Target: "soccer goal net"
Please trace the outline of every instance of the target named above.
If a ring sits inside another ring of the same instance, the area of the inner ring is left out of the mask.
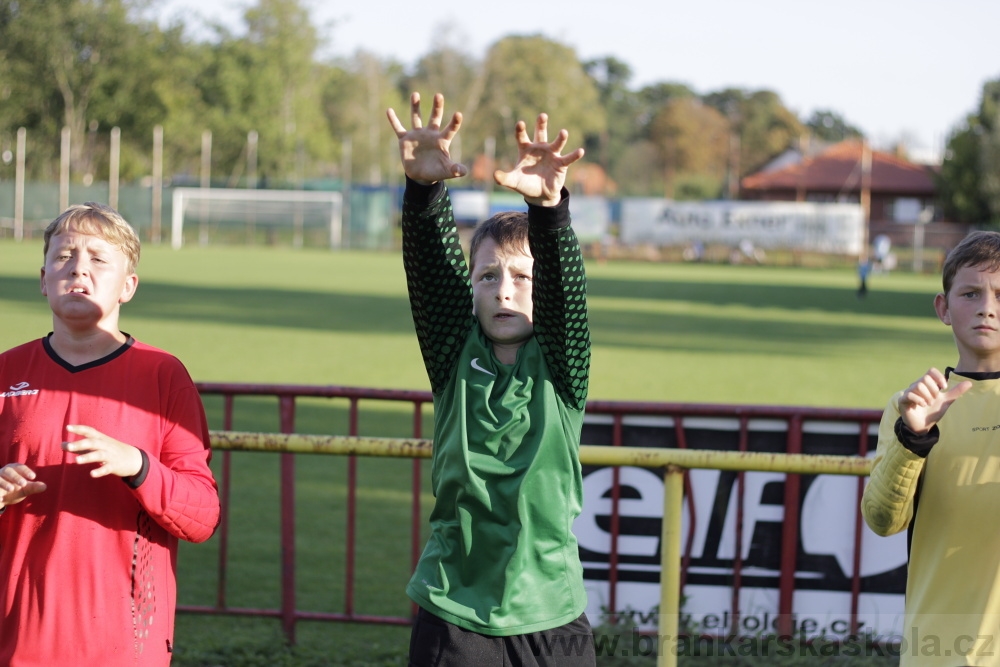
[[[245,243],[290,244],[296,247],[317,246],[341,247],[342,233],[342,193],[322,191],[191,188],[174,188],[172,195],[171,245],[177,250],[186,242],[196,242],[202,245],[213,243]]]

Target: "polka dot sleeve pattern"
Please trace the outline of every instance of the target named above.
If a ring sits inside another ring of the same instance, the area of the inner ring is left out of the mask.
[[[569,193],[564,188],[562,202],[556,207],[544,207],[529,206],[529,242],[534,260],[533,281],[533,293],[535,337],[541,348],[556,388],[567,405],[577,410],[584,410],[589,384],[590,352],[591,345],[587,311],[586,282],[583,258],[578,240],[570,225],[569,206]]]
[[[443,390],[456,363],[464,341],[473,324],[472,297],[469,273],[460,242],[449,196],[443,182],[426,187],[407,179],[402,215],[403,263],[417,338],[433,392],[438,393]]]

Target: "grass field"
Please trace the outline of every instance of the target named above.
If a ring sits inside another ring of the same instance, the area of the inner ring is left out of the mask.
[[[955,363],[950,331],[935,318],[931,304],[940,282],[936,276],[899,273],[873,276],[866,299],[857,299],[854,271],[613,262],[588,265],[594,353],[590,397],[597,399],[881,408],[889,396],[931,366]],[[198,381],[317,384],[424,390],[427,385],[410,322],[400,258],[394,254],[289,250],[281,248],[189,248],[177,253],[161,246],[144,249],[138,296],[123,310],[122,329],[178,355]],[[176,665],[318,665],[404,665],[408,629],[301,623],[295,650],[283,646],[276,621],[178,616]],[[410,607],[402,592],[408,577],[409,461],[360,460],[358,608],[367,613],[405,615]],[[277,458],[266,454],[235,454],[229,591],[232,606],[276,607],[279,564]],[[297,466],[299,608],[340,612],[343,598],[344,461],[312,456]],[[1,241],[0,246],[0,350],[42,335],[51,329],[50,313],[38,289],[41,244]],[[181,547],[180,600],[190,605],[214,602],[216,539],[204,545]],[[300,432],[343,432],[344,408],[319,401],[304,401],[297,412]],[[375,435],[408,435],[410,420],[403,412],[377,409],[362,415],[361,431]],[[236,429],[278,430],[273,402],[239,401]],[[218,400],[206,401],[213,428],[221,428]],[[605,664],[651,664],[619,658]]]
[[[773,404],[881,408],[889,395],[931,366],[955,363],[950,331],[935,318],[931,299],[940,286],[937,276],[898,273],[872,277],[867,299],[857,299],[854,271],[683,264],[591,263],[588,267],[594,352],[590,397],[596,399]],[[400,259],[392,253],[297,251],[281,248],[192,248],[177,252],[161,247],[148,247],[141,262],[139,295],[123,309],[122,327],[143,340],[178,354],[198,381],[321,384],[416,389],[427,386],[412,330]],[[0,242],[0,348],[4,349],[51,330],[51,316],[38,290],[39,244]]]

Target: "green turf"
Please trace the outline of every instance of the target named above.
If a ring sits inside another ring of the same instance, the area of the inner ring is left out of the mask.
[[[890,395],[930,367],[955,363],[950,331],[933,316],[932,298],[939,285],[937,276],[900,273],[872,276],[868,298],[857,299],[854,271],[614,262],[588,265],[594,353],[591,398],[600,399],[881,408]],[[151,246],[143,250],[138,297],[124,308],[121,328],[180,357],[198,381],[337,385],[425,390],[427,384],[410,320],[400,259],[393,253],[300,251],[283,248],[187,248],[179,252]],[[275,620],[179,615],[175,665],[355,665],[404,665],[408,629],[310,622],[298,625],[298,647],[285,648]],[[409,509],[410,461],[359,460],[358,574],[356,611],[405,616],[410,606],[402,591],[409,574]],[[343,611],[346,460],[302,455],[296,461],[298,607],[312,611]],[[228,585],[230,606],[275,608],[279,605],[278,458],[275,454],[233,454],[232,537]],[[0,350],[50,331],[51,316],[37,286],[42,247],[36,242],[0,241]],[[211,605],[215,600],[217,538],[204,545],[181,545],[178,593],[183,604]],[[344,400],[300,400],[296,416],[300,432],[345,433],[347,420]],[[413,419],[405,409],[362,403],[360,429],[367,435],[406,436]],[[240,430],[278,430],[277,407],[272,399],[239,399],[234,427]],[[206,402],[212,428],[221,428],[221,400],[210,396]],[[432,500],[424,493],[424,514]],[[652,664],[622,661],[603,664]]]
[[[866,299],[857,299],[854,271],[733,266],[612,262],[588,265],[593,341],[591,399],[768,404],[881,408],[892,391],[902,388],[931,365],[943,366],[956,361],[949,330],[934,317],[931,300],[940,283],[936,276],[898,273],[873,276]],[[395,253],[298,251],[285,248],[187,248],[178,252],[162,247],[147,247],[140,265],[140,289],[134,301],[124,307],[121,326],[141,339],[177,354],[198,381],[317,384],[416,389],[427,386],[409,315],[401,263]],[[42,253],[37,243],[0,242],[0,349],[9,347],[50,330],[50,315],[36,283]]]

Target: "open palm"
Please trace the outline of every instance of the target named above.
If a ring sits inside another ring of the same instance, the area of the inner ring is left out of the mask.
[[[518,147],[518,161],[512,170],[507,172],[498,170],[494,173],[494,178],[497,183],[521,194],[529,204],[551,206],[559,203],[569,165],[580,159],[585,152],[581,147],[565,156],[560,154],[568,139],[568,132],[564,129],[560,131],[554,141],[548,143],[547,132],[548,116],[543,113],[537,117],[533,141],[529,140],[525,122],[519,121],[515,128],[515,136]]]
[[[452,161],[449,150],[451,142],[461,126],[462,118],[461,113],[455,112],[449,124],[442,130],[441,125],[443,117],[444,101],[442,94],[436,94],[433,99],[432,110],[426,127],[423,126],[420,114],[420,94],[415,92],[411,96],[411,129],[407,130],[400,121],[393,109],[387,109],[387,117],[392,128],[399,140],[399,150],[405,174],[411,179],[423,184],[430,184],[443,180],[464,176],[468,172],[465,166]]]

